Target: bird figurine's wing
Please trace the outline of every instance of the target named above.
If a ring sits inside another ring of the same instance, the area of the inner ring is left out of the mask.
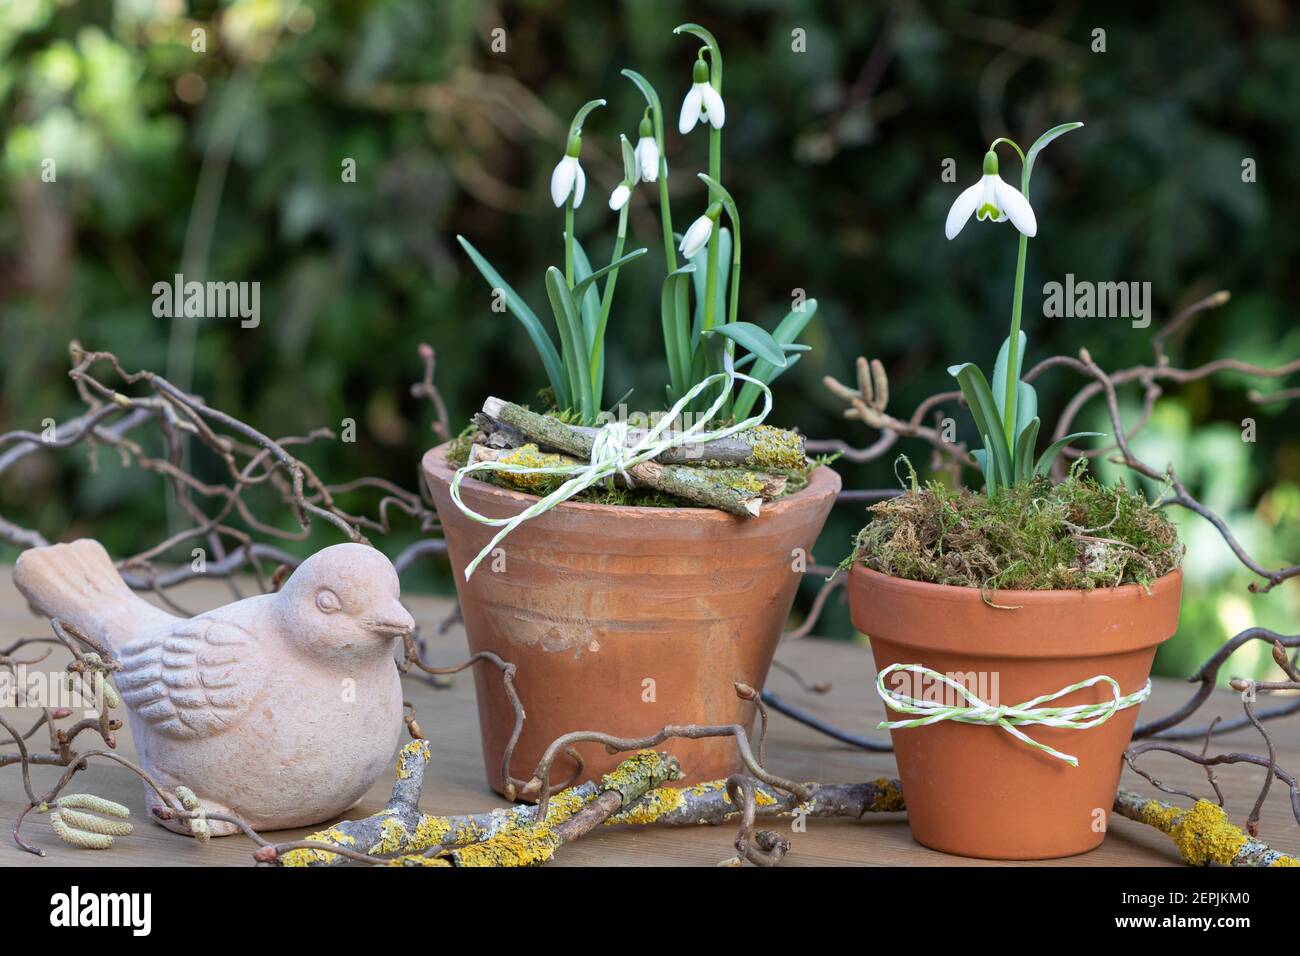
[[[115,676],[116,685],[125,703],[155,730],[169,737],[186,738],[214,735],[235,722],[259,695],[264,683],[264,668],[259,666],[260,650],[256,637],[235,624],[199,617],[180,623],[168,633],[156,635],[127,644],[118,655],[123,667]]]

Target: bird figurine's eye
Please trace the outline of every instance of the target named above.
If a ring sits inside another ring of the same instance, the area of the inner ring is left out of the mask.
[[[316,595],[316,604],[319,610],[326,614],[331,614],[341,609],[341,602],[337,595],[331,590],[327,588],[321,588]]]

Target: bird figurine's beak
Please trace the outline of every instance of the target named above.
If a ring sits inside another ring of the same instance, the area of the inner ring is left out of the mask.
[[[382,614],[366,620],[366,627],[378,635],[387,637],[404,636],[413,632],[414,628],[414,620],[408,611],[399,603],[395,601]]]

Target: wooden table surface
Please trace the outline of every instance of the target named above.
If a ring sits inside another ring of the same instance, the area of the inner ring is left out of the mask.
[[[130,806],[137,829],[108,852],[68,848],[52,834],[44,816],[29,815],[23,831],[27,840],[48,850],[45,860],[19,850],[10,837],[11,823],[25,802],[17,767],[0,769],[0,865],[251,865],[252,842],[241,835],[212,840],[206,847],[146,821],[141,784],[129,770],[101,761],[78,775],[70,792],[93,792]],[[481,811],[507,805],[486,786],[479,740],[472,679],[466,674],[445,690],[409,678],[405,695],[417,705],[419,722],[432,743],[432,762],[425,780],[422,809],[439,814]],[[813,681],[834,682],[828,694],[805,693],[790,676],[774,669],[768,685],[787,700],[845,729],[871,735],[884,709],[871,691],[872,663],[866,646],[806,638],[781,647],[777,658]],[[902,814],[869,814],[860,821],[808,820],[806,832],[789,834],[793,847],[783,865],[979,865],[983,863],[931,851],[914,842]],[[682,829],[604,828],[562,849],[550,865],[713,865],[731,854],[735,831],[729,826]],[[768,764],[775,772],[794,779],[854,783],[896,773],[892,755],[869,753],[837,742],[774,713],[768,740]],[[1150,828],[1115,816],[1103,846],[1087,854],[1046,864],[1096,866],[1177,865],[1179,856],[1166,836]],[[0,647],[19,637],[49,633],[44,621],[33,616],[13,588],[7,569],[0,573]],[[1285,788],[1275,784],[1264,810],[1261,836],[1281,851],[1300,853],[1300,830],[1291,814]],[[1242,823],[1257,793],[1261,772],[1258,767],[1221,767],[1219,775],[1233,821]],[[1209,795],[1203,771],[1176,758],[1151,753],[1145,766],[1167,783],[1198,794]],[[186,606],[199,610],[229,601],[229,594],[218,582],[195,582],[174,592]],[[1146,716],[1167,712],[1187,697],[1191,688],[1181,681],[1157,679],[1152,699],[1142,707]],[[431,661],[447,665],[467,657],[464,632],[458,627],[432,642]],[[428,634],[447,613],[448,601],[417,597],[409,603]],[[1281,765],[1300,766],[1300,745],[1294,721],[1275,732]],[[1240,703],[1233,693],[1221,690],[1202,710],[1199,721],[1240,714]],[[349,817],[372,813],[385,803],[393,780],[382,778]],[[1252,732],[1239,731],[1217,739],[1217,748],[1260,750],[1260,740]],[[35,767],[32,775],[38,792],[52,785],[57,770]],[[1156,796],[1150,784],[1126,770],[1123,786]],[[135,758],[128,729],[118,733],[118,752]],[[3,711],[30,726],[32,711]],[[61,650],[41,666],[62,667]],[[763,825],[786,833],[788,824],[775,820]],[[283,832],[283,839],[309,832]]]

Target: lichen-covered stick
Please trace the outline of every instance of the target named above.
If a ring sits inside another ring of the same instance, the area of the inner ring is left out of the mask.
[[[740,821],[736,856],[720,862],[734,866],[743,859],[756,865],[773,865],[791,849],[788,842],[774,833],[753,830],[758,819],[805,817],[857,819],[866,813],[906,811],[898,781],[884,778],[859,784],[804,784],[812,796],[805,800],[743,775],[684,788],[667,785],[649,786],[656,779],[671,776],[677,769],[664,755],[649,751],[638,752],[600,783],[587,783],[555,795],[543,817],[538,806],[520,806],[461,816],[437,817],[420,814],[417,806],[427,748],[418,741],[404,748],[393,798],[381,812],[360,820],[342,823],[302,841],[262,846],[255,855],[259,862],[290,866],[331,866],[346,863],[453,866],[534,866],[548,861],[559,847],[599,826],[700,826]],[[1156,828],[1170,836],[1188,864],[1226,863],[1239,866],[1297,866],[1295,858],[1278,852],[1230,824],[1221,809],[1203,800],[1187,811],[1121,789],[1113,812]]]
[[[1190,809],[1184,810],[1159,800],[1145,798],[1125,789],[1119,789],[1113,811],[1129,819],[1155,827],[1172,838],[1185,863],[1200,866],[1209,865],[1284,867],[1300,866],[1300,859],[1277,851],[1233,825],[1222,808],[1208,801],[1200,800]]]
[[[764,769],[755,758],[749,745],[747,732],[743,726],[737,725],[669,725],[652,735],[641,738],[620,738],[611,734],[589,731],[572,732],[556,739],[543,754],[533,778],[522,793],[526,796],[539,793],[539,812],[544,814],[548,800],[549,788],[543,789],[542,781],[548,779],[551,766],[560,751],[576,743],[593,742],[602,744],[611,752],[638,750],[656,746],[671,738],[692,739],[731,736],[735,738],[741,760],[752,775],[773,788],[797,795],[801,800],[808,800],[814,791],[807,785],[782,778]]]

